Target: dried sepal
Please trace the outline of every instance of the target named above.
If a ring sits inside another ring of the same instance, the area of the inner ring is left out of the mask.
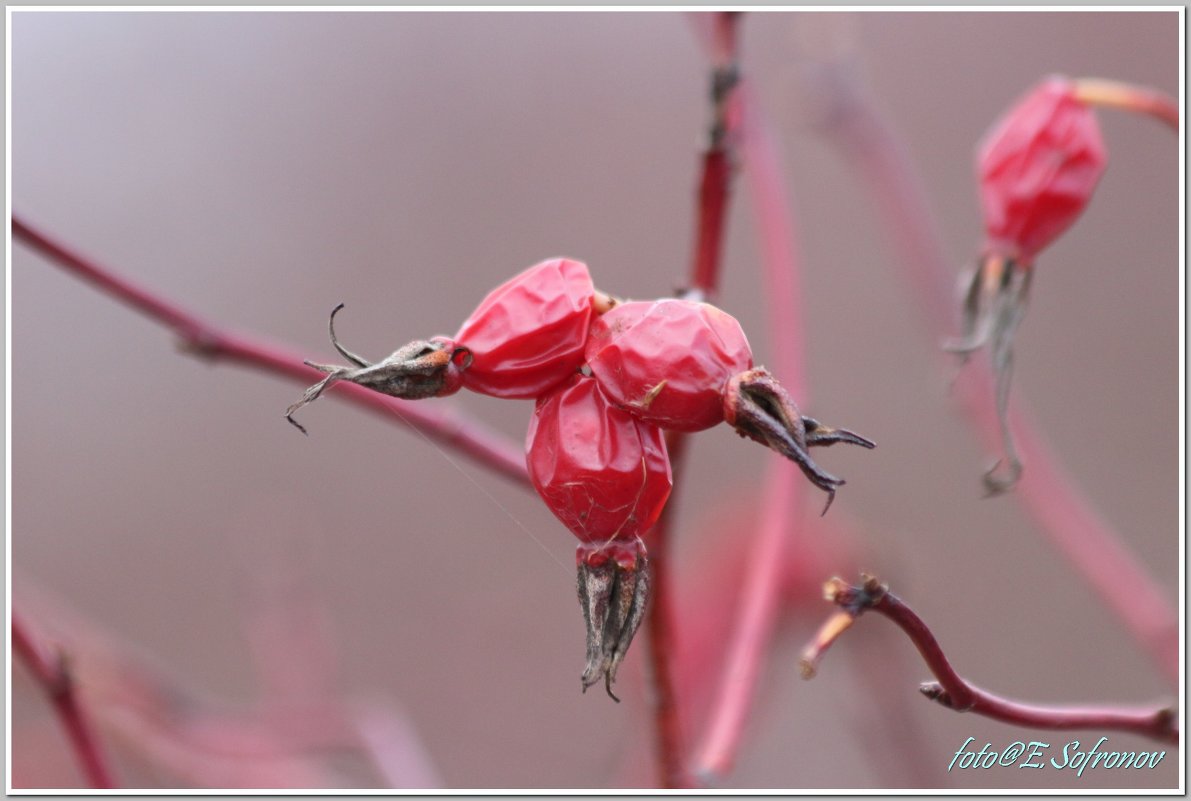
[[[471,355],[467,349],[444,337],[413,341],[395,351],[383,361],[373,364],[341,345],[334,331],[334,317],[343,307],[342,302],[331,312],[329,326],[331,343],[342,356],[357,366],[347,367],[304,362],[309,366],[326,373],[326,377],[306,390],[302,398],[287,409],[285,417],[305,434],[307,430],[292,417],[295,412],[315,400],[330,386],[340,381],[349,381],[387,395],[408,400],[414,400],[453,394],[462,386],[462,372],[470,365]]]
[[[639,627],[649,600],[649,568],[643,544],[638,540],[632,543],[616,542],[603,546],[581,545],[578,551],[577,590],[587,629],[586,664],[581,679],[584,692],[602,679],[608,695],[619,703],[619,699],[611,690],[618,669]]]
[[[834,499],[836,489],[846,482],[826,472],[815,463],[808,451],[809,447],[832,445],[841,442],[873,448],[875,443],[848,430],[829,427],[812,418],[802,416],[787,392],[764,368],[756,368],[736,375],[728,383],[724,393],[724,417],[740,435],[761,443],[796,463],[809,480],[817,487],[828,493],[828,499],[823,511],[824,515]]]
[[[944,348],[959,355],[963,364],[977,350],[988,346],[996,384],[996,409],[1002,437],[1004,456],[985,472],[983,481],[989,495],[1000,494],[1012,488],[1019,479],[1023,469],[1008,422],[1008,403],[1013,371],[1013,337],[1026,312],[1033,270],[1029,265],[991,254],[982,260],[969,279],[963,303],[963,338],[945,343]]]

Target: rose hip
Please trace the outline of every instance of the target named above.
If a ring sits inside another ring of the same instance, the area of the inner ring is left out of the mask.
[[[582,541],[595,544],[640,538],[656,520],[671,490],[671,473],[662,431],[607,402],[593,379],[578,375],[567,384],[538,400],[527,434],[527,465],[532,483],[553,513]]]
[[[594,288],[586,264],[558,257],[529,268],[492,291],[463,324],[454,339],[472,354],[472,362],[463,374],[463,386],[473,391],[502,398],[536,398],[563,381],[580,367],[593,309]]]
[[[1107,164],[1107,153],[1094,111],[1078,98],[1075,82],[1058,76],[1046,79],[1012,107],[988,133],[978,149],[977,170],[989,250],[1017,262],[1028,264],[1074,222],[1086,207]]]
[[[752,352],[744,332],[735,318],[710,304],[671,299],[648,302],[625,302],[593,321],[586,347],[587,364],[610,400],[633,413],[638,418],[671,430],[696,431],[712,427],[723,420],[723,390],[729,379],[752,366]]]
[[[501,398],[536,398],[564,380],[580,367],[594,305],[604,309],[610,300],[594,290],[586,264],[558,257],[532,266],[491,291],[463,324],[455,338],[439,337],[411,342],[375,365],[340,345],[334,331],[334,318],[342,303],[332,312],[329,327],[332,344],[355,368],[306,363],[328,374],[326,378],[306,390],[302,399],[289,407],[285,416],[305,434],[305,429],[291,417],[298,409],[318,398],[327,387],[343,379],[392,396],[409,400],[451,395],[462,387]]]
[[[677,299],[621,303],[593,321],[586,351],[588,366],[608,399],[643,421],[674,430],[697,432],[726,419],[739,434],[759,442],[797,463],[809,480],[829,494],[824,513],[844,481],[822,470],[809,455],[807,448],[845,442],[872,448],[874,443],[847,430],[830,428],[804,416],[778,382],[762,368],[752,369],[752,351],[736,318],[709,304]]]
[[[970,277],[963,306],[963,337],[946,347],[964,358],[989,343],[996,380],[996,403],[1002,436],[1005,463],[997,462],[984,474],[985,489],[993,495],[1014,486],[1023,469],[1007,424],[1007,408],[1013,359],[1012,340],[1027,307],[1035,257],[1073,224],[1088,205],[1107,163],[1107,153],[1094,111],[1086,104],[1078,82],[1055,76],[1044,80],[1009,109],[987,134],[977,150],[976,167],[986,235],[983,257]]]
[[[661,431],[607,402],[594,379],[580,375],[538,400],[527,437],[527,465],[531,481],[550,510],[582,541],[577,552],[578,591],[587,629],[587,661],[581,679],[584,690],[602,678],[609,696],[616,671],[637,630],[648,601],[649,579],[645,547],[641,539],[656,521],[670,493],[672,482],[669,460]]]

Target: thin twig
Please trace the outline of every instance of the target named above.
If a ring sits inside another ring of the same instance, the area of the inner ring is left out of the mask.
[[[732,637],[726,646],[725,665],[712,705],[708,723],[694,753],[693,772],[704,782],[727,773],[734,762],[761,669],[773,635],[782,589],[780,573],[796,522],[801,511],[802,496],[798,470],[793,462],[774,456],[767,473],[762,515],[750,551]],[[742,152],[746,179],[762,244],[773,372],[802,404],[806,399],[803,340],[800,325],[797,244],[792,203],[780,179],[784,175],[770,126],[758,108],[748,87],[742,84],[738,91],[742,119]]]
[[[1144,707],[1040,706],[1007,699],[971,684],[955,671],[927,624],[875,577],[866,576],[862,586],[849,586],[842,579],[832,578],[825,586],[825,596],[840,608],[827,622],[804,652],[801,664],[803,676],[809,678],[813,675],[827,648],[865,611],[872,610],[890,619],[907,634],[938,681],[920,685],[920,691],[927,697],[950,709],[977,714],[1015,725],[1052,730],[1097,729],[1127,732],[1178,745],[1177,713],[1170,707]]]
[[[1178,104],[1175,99],[1160,91],[1147,87],[1100,79],[1083,78],[1075,81],[1075,93],[1077,98],[1086,103],[1130,112],[1149,115],[1164,123],[1177,134],[1180,120]]]
[[[48,696],[61,723],[65,729],[88,783],[94,788],[109,789],[116,786],[104,755],[100,749],[79,698],[72,674],[65,656],[59,653],[53,655],[35,639],[15,610],[11,614],[11,642],[14,655],[22,662]]]
[[[185,350],[204,357],[241,363],[289,378],[306,385],[323,378],[324,374],[305,365],[301,356],[249,334],[233,333],[211,324],[189,310],[117,273],[31,226],[14,214],[11,221],[13,238],[23,242],[69,272],[84,279],[174,331],[181,338]],[[478,423],[455,413],[449,409],[390,398],[353,384],[341,383],[333,389],[349,401],[378,413],[387,420],[416,429],[440,445],[457,451],[513,481],[529,486],[523,451],[520,446]]]
[[[1030,414],[1020,392],[1008,420],[1028,469],[1012,495],[1021,502],[1050,541],[1086,580],[1109,609],[1113,611],[1172,683],[1179,682],[1178,621],[1165,592],[1094,506],[1051,449]],[[868,187],[907,277],[917,290],[913,294],[939,338],[958,330],[958,307],[953,298],[954,275],[924,189],[912,161],[894,131],[843,65],[837,65],[825,84],[833,94],[833,113],[825,138],[840,148],[845,160]],[[994,406],[993,378],[986,362],[970,362],[954,389],[958,400],[977,431],[991,448],[999,442],[999,429]]]

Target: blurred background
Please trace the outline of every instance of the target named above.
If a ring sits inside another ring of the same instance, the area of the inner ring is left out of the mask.
[[[142,787],[284,787],[608,788],[654,786],[643,636],[627,658],[616,705],[600,693],[579,694],[584,629],[574,590],[573,539],[530,492],[330,396],[302,412],[308,439],[281,417],[303,388],[269,374],[180,354],[171,335],[16,243],[12,244],[12,580],[14,601],[38,633],[66,649],[121,782]],[[340,338],[373,359],[414,338],[451,333],[491,287],[541,258],[563,254],[587,261],[601,289],[632,298],[671,294],[690,262],[697,164],[708,120],[708,66],[687,17],[671,13],[14,13],[11,17],[12,208],[36,225],[214,322],[289,344],[316,361],[336,360],[326,339],[326,314],[341,301]],[[832,141],[832,105],[820,79],[826,62],[852,76],[896,129],[921,176],[956,274],[975,256],[982,233],[971,168],[974,143],[1011,102],[1047,73],[1114,78],[1178,93],[1180,19],[1176,13],[755,13],[741,19],[742,68],[773,120],[799,219],[809,388],[803,411],[877,440],[878,450],[832,449],[820,461],[849,482],[822,521],[817,491],[791,530],[806,547],[789,566],[802,582],[790,592],[735,768],[719,785],[746,788],[1177,787],[1180,765],[1173,750],[1155,771],[945,771],[961,743],[1096,740],[1100,733],[1040,734],[942,709],[916,694],[928,671],[888,622],[867,616],[829,653],[813,683],[798,679],[797,653],[830,611],[816,588],[835,571],[876,571],[929,622],[959,670],[979,686],[1036,702],[1173,703],[1176,695],[1126,631],[1056,552],[1013,496],[984,500],[979,478],[990,457],[946,393],[950,374],[859,174]],[[1111,165],[1086,215],[1040,259],[1029,315],[1018,335],[1015,387],[1078,482],[1176,604],[1179,590],[1179,153],[1175,136],[1152,120],[1101,112]],[[753,540],[752,513],[769,453],[722,427],[694,437],[675,511],[680,638],[702,640],[687,737],[699,731],[741,578],[728,568]],[[12,784],[19,787],[79,787],[82,780],[39,688],[13,666]],[[739,181],[728,228],[721,304],[749,330],[760,364],[769,353],[752,209]],[[442,401],[520,441],[532,405],[461,394]],[[1110,734],[1113,748],[1153,750],[1149,740]]]

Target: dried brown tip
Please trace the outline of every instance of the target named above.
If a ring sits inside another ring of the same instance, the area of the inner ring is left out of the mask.
[[[847,429],[838,429],[823,425],[816,420],[804,415],[802,419],[806,434],[806,443],[808,447],[830,446],[839,443],[844,443],[856,445],[869,449],[876,448],[875,443]]]
[[[799,664],[801,677],[805,679],[813,678],[817,671],[818,664],[829,647],[855,622],[856,616],[850,612],[842,610],[836,610],[820,628],[813,639],[803,650]]]
[[[963,306],[963,337],[944,344],[944,349],[961,355],[961,365],[977,350],[988,345],[995,378],[995,399],[1004,455],[982,476],[987,496],[998,495],[1013,488],[1021,476],[1023,467],[1017,452],[1008,420],[1008,405],[1013,369],[1013,336],[1025,315],[1033,271],[1031,266],[993,254],[983,259],[971,275]]]
[[[643,550],[632,567],[623,567],[613,558],[594,566],[581,561],[578,567],[578,594],[587,627],[587,645],[586,664],[581,679],[583,692],[602,679],[608,696],[619,703],[611,688],[618,669],[643,618],[649,597],[649,571]]]
[[[802,416],[784,388],[763,368],[756,368],[737,375],[728,382],[724,395],[725,419],[740,435],[761,443],[796,463],[809,480],[829,495],[823,514],[829,509],[838,487],[845,484],[844,480],[834,476],[820,468],[809,455],[808,447],[832,445],[841,442],[872,448],[874,443],[848,430],[828,427],[811,418]]]
[[[851,627],[862,612],[880,602],[888,591],[887,586],[871,574],[862,574],[862,584],[858,586],[850,585],[839,577],[833,577],[823,584],[824,599],[839,607],[824,623],[810,642],[803,650],[799,663],[800,672],[803,679],[810,679],[816,674],[818,666],[828,648],[846,631]]]
[[[460,388],[462,371],[470,364],[471,352],[448,339],[418,340],[403,346],[381,362],[373,364],[349,350],[339,342],[334,329],[334,317],[344,306],[341,302],[331,313],[328,325],[331,343],[340,354],[355,366],[343,367],[317,364],[307,361],[306,364],[328,374],[324,379],[308,388],[301,399],[287,409],[285,417],[305,434],[307,430],[293,418],[293,414],[301,408],[317,399],[328,387],[339,381],[349,381],[390,396],[408,400],[413,400],[452,394]]]

